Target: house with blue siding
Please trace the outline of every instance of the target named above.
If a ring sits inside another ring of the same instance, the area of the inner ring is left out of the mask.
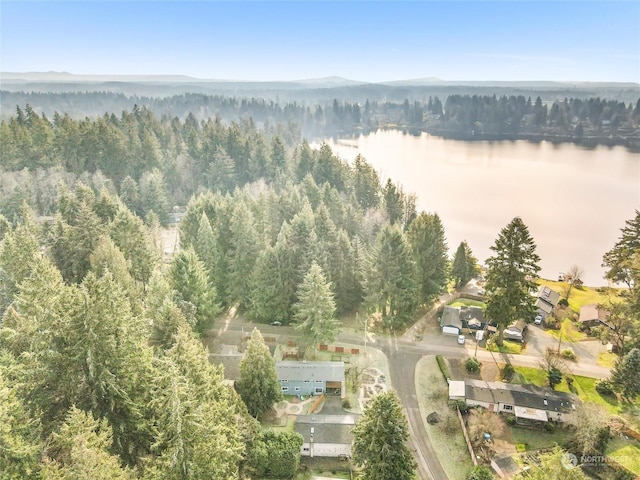
[[[305,396],[326,394],[329,395],[338,395],[342,397],[346,395],[345,378],[345,366],[344,362],[330,361],[320,361],[316,362],[302,361],[278,361],[275,366],[277,376],[281,386],[282,393],[286,395],[301,395]]]

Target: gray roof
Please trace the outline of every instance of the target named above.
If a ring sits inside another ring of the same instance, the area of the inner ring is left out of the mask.
[[[440,320],[440,326],[451,326],[459,328],[462,328],[462,321],[460,318],[460,309],[455,307],[445,306]]]
[[[553,306],[539,298],[538,298],[535,303],[535,307],[543,312],[547,315],[548,315],[552,312],[553,308]]]
[[[353,435],[351,432],[358,417],[354,415],[309,415],[305,416],[298,416],[295,426],[295,431],[301,434],[304,438],[305,443],[309,443],[311,435],[311,427],[314,431],[313,438],[315,443],[324,443],[351,444],[353,440]]]
[[[335,415],[317,414],[312,415],[301,415],[297,416],[296,423],[315,424],[339,424],[354,425],[361,416],[356,414]]]
[[[560,294],[549,287],[542,285],[538,291],[538,299],[547,304],[551,306],[551,308],[555,307],[560,299]]]
[[[300,381],[317,381],[344,382],[344,362],[328,361],[311,362],[301,361],[281,361],[276,363],[275,368],[279,380]]]
[[[489,382],[470,379],[465,381],[465,391],[467,398],[485,402],[501,403],[530,408],[549,411],[564,412],[569,412],[573,410],[574,398],[571,394],[556,391],[548,388],[531,385],[510,384],[501,382]],[[486,400],[491,397],[494,400]]]
[[[503,474],[507,475],[515,473],[519,471],[520,469],[517,464],[512,457],[507,455],[497,456],[493,458],[491,462],[495,464],[500,470]]]

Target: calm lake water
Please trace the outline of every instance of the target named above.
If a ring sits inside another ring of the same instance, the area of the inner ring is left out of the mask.
[[[383,183],[388,178],[403,185],[405,192],[417,194],[419,209],[438,213],[443,223],[451,257],[461,241],[466,240],[477,258],[482,262],[491,255],[490,249],[502,228],[519,215],[528,227],[536,243],[543,277],[553,279],[576,263],[584,269],[583,281],[589,286],[607,285],[601,265],[603,254],[613,247],[625,222],[635,216],[635,210],[640,208],[640,156],[621,147],[601,147],[586,149],[573,144],[531,143],[526,141],[470,142],[444,139],[426,134],[416,136],[397,131],[381,131],[356,138],[326,140],[334,153],[351,162],[359,152],[379,171]]]

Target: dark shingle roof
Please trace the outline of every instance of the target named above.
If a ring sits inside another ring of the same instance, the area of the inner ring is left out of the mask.
[[[442,316],[440,322],[440,326],[453,326],[458,328],[462,328],[462,322],[460,318],[460,311],[458,308],[447,306],[445,306],[443,310]]]
[[[311,432],[311,428],[314,428],[313,438],[315,443],[326,443],[351,444],[353,439],[352,429],[359,416],[355,415],[310,415],[308,416],[298,416],[295,426],[295,431],[301,434],[304,438],[304,442],[310,442]]]
[[[527,385],[511,384],[500,382],[488,382],[480,380],[469,379],[465,381],[465,388],[466,398],[489,403],[501,403],[542,410],[562,412],[568,412],[573,411],[574,397],[570,394],[532,385]]]

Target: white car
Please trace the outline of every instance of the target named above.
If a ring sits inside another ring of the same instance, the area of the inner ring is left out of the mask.
[[[534,320],[534,324],[537,325],[541,325],[543,321],[543,319],[542,315],[537,315]]]
[[[457,343],[461,345],[464,345],[466,339],[464,335],[458,335],[457,339]]]

